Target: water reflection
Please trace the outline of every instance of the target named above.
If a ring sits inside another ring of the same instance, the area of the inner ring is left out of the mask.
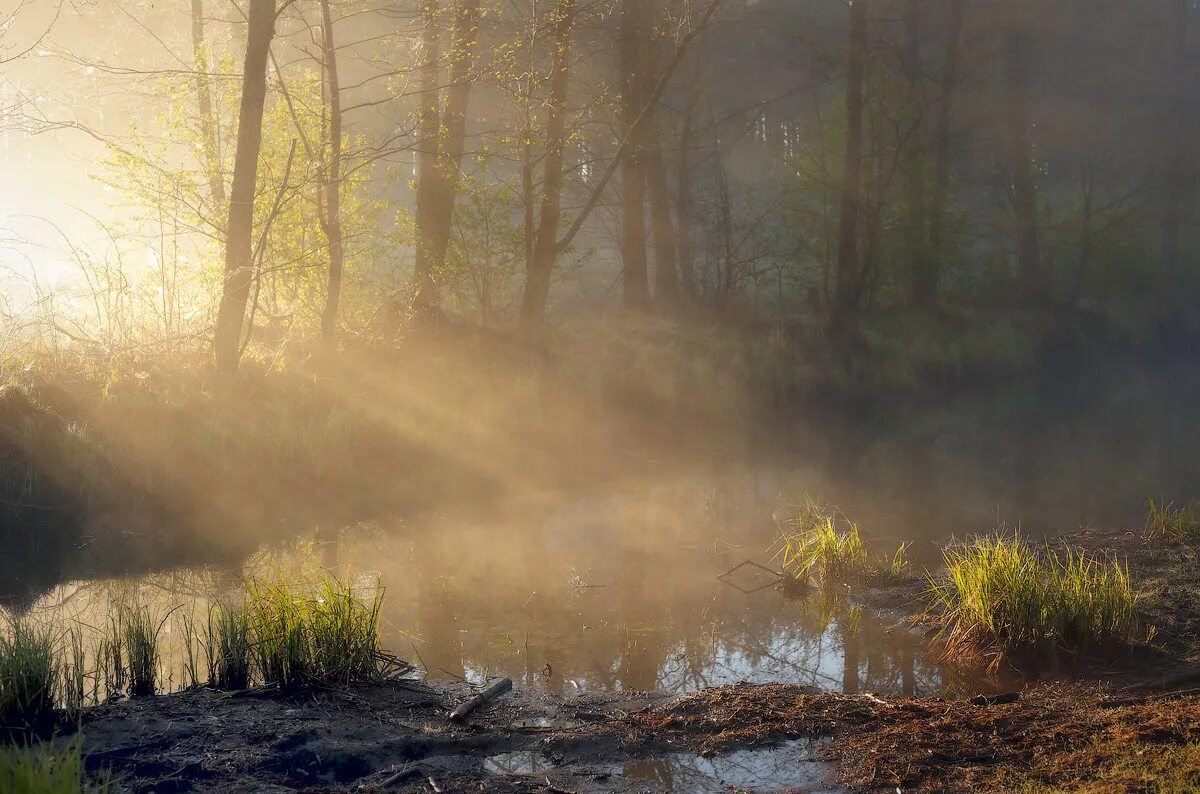
[[[483,679],[496,674],[510,675],[521,685],[567,696],[585,691],[656,690],[679,692],[738,682],[794,682],[829,690],[917,694],[940,691],[948,680],[943,672],[923,658],[914,638],[819,593],[797,600],[775,587],[756,589],[775,580],[759,571],[736,573],[732,586],[717,577],[749,556],[770,562],[763,549],[771,542],[779,482],[767,484],[753,477],[742,481],[742,489],[717,493],[691,482],[634,495],[525,507],[508,516],[443,518],[431,527],[412,527],[404,534],[382,531],[343,545],[339,565],[354,569],[371,564],[387,589],[387,636],[400,652],[410,647],[433,678]]]
[[[66,618],[102,632],[117,601],[132,597],[170,619],[163,624],[163,681],[168,690],[203,678],[202,652],[188,628],[203,624],[209,603],[238,594],[243,578],[270,569],[329,570],[365,591],[384,587],[383,635],[388,649],[421,665],[432,679],[482,681],[497,674],[511,677],[522,687],[562,695],[621,690],[681,692],[739,682],[792,682],[834,691],[919,695],[938,692],[956,682],[922,655],[916,639],[819,592],[799,599],[784,593],[762,569],[743,567],[722,581],[721,575],[749,557],[771,564],[766,549],[775,535],[772,516],[790,485],[780,475],[741,473],[726,479],[682,479],[668,486],[628,489],[604,498],[543,498],[489,514],[442,515],[399,526],[361,527],[263,551],[237,566],[191,568],[133,579],[63,584],[38,600],[32,611],[37,616]]]
[[[772,792],[783,790],[809,792],[832,791],[824,781],[829,775],[829,766],[817,762],[814,744],[804,741],[792,741],[776,747],[744,750],[710,758],[684,754],[674,755],[660,759],[633,761],[623,765],[619,773],[632,780],[651,782],[667,791],[695,792],[699,794],[731,791]]]

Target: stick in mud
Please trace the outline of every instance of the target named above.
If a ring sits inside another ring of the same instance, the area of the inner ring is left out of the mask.
[[[502,678],[491,685],[482,693],[461,704],[449,714],[451,721],[460,722],[467,716],[481,706],[497,698],[512,689],[514,683],[508,678]]]

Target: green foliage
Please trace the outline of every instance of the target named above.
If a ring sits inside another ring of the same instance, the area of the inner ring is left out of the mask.
[[[890,557],[872,558],[859,527],[838,511],[822,507],[817,501],[806,495],[803,502],[794,508],[791,515],[781,519],[778,514],[774,517],[780,534],[778,556],[784,569],[800,580],[814,574],[825,584],[896,580],[905,576],[908,569],[907,544],[901,544]]]
[[[68,744],[0,747],[0,790],[6,794],[105,794],[112,789],[107,779],[88,781],[80,743],[77,739]]]
[[[945,611],[943,636],[949,657],[969,657],[994,648],[996,662],[1008,656],[1032,662],[1057,662],[1060,655],[1104,650],[1146,639],[1137,617],[1137,599],[1127,568],[1113,560],[1095,560],[1075,551],[1035,550],[1019,537],[996,535],[949,547],[944,554],[947,571],[946,580],[930,579],[933,598]]]
[[[14,618],[9,621],[6,632],[0,635],[0,729],[20,732],[39,729],[46,726],[53,718],[61,671],[57,656],[56,642],[49,629],[33,627],[26,619]]]
[[[1166,538],[1185,539],[1200,535],[1200,518],[1197,514],[1196,507],[1193,503],[1179,509],[1168,503],[1159,504],[1152,498],[1147,501],[1147,514],[1143,534],[1148,538]]]

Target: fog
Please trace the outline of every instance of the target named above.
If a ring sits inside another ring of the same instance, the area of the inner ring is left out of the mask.
[[[1197,299],[1200,295],[1196,9],[1183,0],[445,0],[24,0],[0,10],[0,593],[12,613],[54,612],[131,585],[171,603],[182,581],[208,603],[253,577],[257,561],[306,549],[312,564],[389,590],[388,641],[432,673],[478,681],[502,668],[522,669],[526,687],[688,690],[750,678],[854,691],[862,687],[925,695],[962,682],[879,625],[849,632],[852,614],[777,592],[748,594],[717,577],[746,559],[774,568],[780,528],[806,498],[833,505],[877,546],[908,543],[913,564],[936,566],[949,540],[1002,529],[1041,539],[1086,528],[1138,528],[1148,499],[1183,506],[1196,496]]]

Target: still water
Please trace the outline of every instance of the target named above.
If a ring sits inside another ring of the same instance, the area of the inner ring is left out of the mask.
[[[162,618],[164,689],[186,685],[203,665],[199,648],[188,643],[188,622],[202,624],[209,603],[239,591],[243,578],[269,565],[330,571],[369,593],[383,588],[382,638],[386,649],[422,668],[430,679],[478,681],[508,675],[521,687],[562,695],[622,690],[681,692],[744,681],[799,683],[827,691],[917,695],[982,688],[986,684],[960,680],[925,657],[916,638],[832,595],[785,593],[774,574],[771,548],[777,533],[773,516],[816,485],[812,474],[796,468],[781,471],[739,470],[682,475],[652,486],[629,485],[583,496],[526,494],[492,510],[430,515],[408,522],[355,527],[335,533],[310,533],[293,543],[265,549],[248,561],[172,570],[136,578],[64,583],[36,600],[29,613],[45,619],[74,620],[99,632],[109,619],[113,599],[134,595]],[[872,533],[882,551],[898,541],[878,530]],[[859,508],[884,526],[887,508]],[[917,559],[934,547],[931,543],[913,547]],[[729,571],[747,560],[762,564]]]

